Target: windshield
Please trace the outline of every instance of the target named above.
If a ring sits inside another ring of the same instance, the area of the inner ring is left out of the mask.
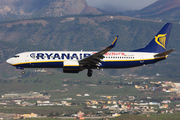
[[[14,55],[16,56],[12,56],[16,58],[20,56],[18,55]]]

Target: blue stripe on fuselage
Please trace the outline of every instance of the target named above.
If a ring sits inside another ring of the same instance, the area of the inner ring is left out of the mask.
[[[25,68],[62,68],[63,66],[63,62],[49,62],[45,61],[47,62],[43,62],[39,63],[41,62],[35,63],[27,63],[16,65],[14,66],[17,66]]]
[[[152,64],[165,59],[167,58],[160,58],[158,59],[146,60],[142,61],[138,60],[138,61],[133,60],[135,61],[109,61],[101,62],[101,66],[99,67],[104,68],[127,68],[132,67],[141,66],[145,64]],[[50,61],[52,62],[44,61],[46,62],[30,63],[19,64],[13,65],[17,67],[30,68],[63,68],[63,61],[59,62],[54,62]],[[94,67],[96,67],[95,65]]]
[[[159,61],[166,59],[167,58],[162,58],[158,59],[147,60],[137,61],[112,61],[106,62],[108,61],[104,62],[101,62],[102,66],[102,68],[128,68],[133,67],[140,66],[148,64],[153,64]]]

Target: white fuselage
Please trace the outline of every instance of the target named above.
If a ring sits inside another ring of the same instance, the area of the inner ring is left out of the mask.
[[[33,52],[25,52],[17,54],[13,57],[7,60],[6,62],[12,65],[17,67],[30,68],[55,68],[63,68],[63,62],[68,60],[71,61],[78,61],[87,57],[97,52],[93,51],[67,51],[69,52],[61,51],[35,51]],[[158,53],[139,52],[120,52],[116,51],[118,52],[107,52],[104,56],[104,57],[99,64],[99,67],[104,68],[126,68],[144,65],[145,64],[149,64],[154,63],[160,60],[164,59],[164,57],[162,58],[155,58],[154,55]]]

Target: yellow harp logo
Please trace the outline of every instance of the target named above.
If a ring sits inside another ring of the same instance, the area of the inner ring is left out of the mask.
[[[165,49],[167,48],[165,48],[166,40],[166,35],[168,34],[160,34],[156,36],[155,35],[155,40],[157,44],[161,46]]]

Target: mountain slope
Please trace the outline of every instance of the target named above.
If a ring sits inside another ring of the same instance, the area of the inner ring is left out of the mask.
[[[56,17],[73,14],[73,15],[82,14],[100,14],[102,13],[95,8],[88,6],[85,0],[1,0],[0,5],[0,18],[4,20],[8,20],[12,19],[21,18],[40,17],[44,17],[51,16]]]
[[[50,17],[37,20],[27,20],[11,22],[4,23],[0,23],[0,76],[8,78],[21,73],[17,70],[14,72],[15,68],[5,63],[5,60],[15,54],[26,51],[47,50],[45,51],[52,50],[61,51],[65,50],[78,51],[82,50],[85,51],[91,50],[92,51],[99,51],[108,46],[117,35],[121,36],[120,37],[115,48],[113,48],[113,51],[124,51],[136,49],[141,48],[148,44],[157,32],[161,29],[164,24],[163,22],[146,21],[141,19],[119,16],[96,16],[98,15],[87,17],[82,17],[82,15],[77,16],[61,17]],[[124,73],[131,74],[155,75],[156,73],[163,74],[166,76],[176,77],[180,76],[178,72],[180,68],[180,63],[177,62],[180,58],[178,55],[180,52],[179,44],[180,42],[179,25],[174,23],[170,38],[168,49],[175,48],[177,54],[170,54],[171,57],[164,61],[158,63],[154,65],[149,65],[146,67],[141,67],[130,69],[123,69],[117,72],[113,71],[108,73],[115,75],[120,75]]]
[[[180,15],[180,0],[158,0],[158,1],[152,4],[147,7],[143,8],[142,10],[124,13],[130,16],[138,17],[143,18],[148,18],[160,20],[174,20],[178,19],[179,21]]]
[[[174,10],[180,6],[180,0],[169,0],[171,1],[165,0],[158,0],[158,1],[147,7],[141,10],[141,11],[145,12],[144,13],[149,11],[150,13],[150,11],[154,13],[156,15],[162,14],[169,11],[170,10]]]

